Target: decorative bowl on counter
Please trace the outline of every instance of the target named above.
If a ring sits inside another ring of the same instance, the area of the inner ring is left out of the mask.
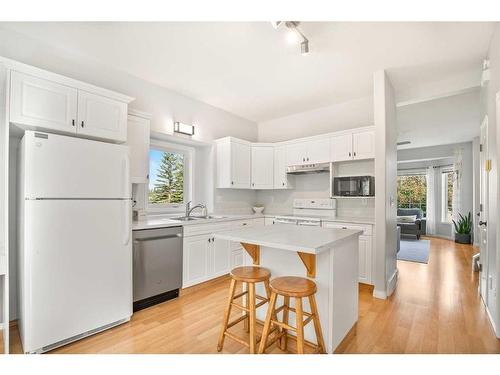
[[[258,214],[263,213],[265,207],[261,206],[257,207],[258,206],[256,206],[252,207],[252,208],[254,212],[254,213]]]

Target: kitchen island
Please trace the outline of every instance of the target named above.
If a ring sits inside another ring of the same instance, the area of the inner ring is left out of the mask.
[[[332,353],[351,329],[358,319],[358,237],[363,231],[301,226],[285,225],[274,225],[263,227],[249,228],[217,233],[213,236],[218,239],[240,242],[246,251],[244,265],[258,265],[268,268],[272,273],[271,279],[280,276],[295,276],[308,277],[317,284],[316,300],[327,351]],[[306,340],[316,343],[313,325],[306,325],[304,334]],[[257,319],[264,321],[267,305],[257,311]],[[257,285],[257,294],[265,295],[264,286]],[[295,316],[291,311],[290,322],[295,325]],[[311,310],[305,300],[305,311]],[[278,300],[277,306],[281,305],[282,301]]]

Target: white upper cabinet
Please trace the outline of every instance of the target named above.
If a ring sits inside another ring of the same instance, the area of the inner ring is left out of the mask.
[[[77,114],[77,106],[78,90],[74,88],[35,77],[25,74],[13,71],[11,75],[10,114],[10,122],[32,128],[41,128],[52,129],[58,131],[74,133],[76,128]]]
[[[251,150],[250,143],[230,137],[226,137],[216,141],[217,177],[217,188],[236,188],[247,189],[251,188]]]
[[[150,134],[150,116],[147,114],[140,113],[133,111],[135,112],[129,112],[127,130],[127,144],[129,148],[130,168],[130,177],[131,183],[148,183],[149,177],[149,156]]]
[[[287,166],[299,165],[307,163],[307,147],[306,142],[296,142],[298,143],[293,143],[286,146],[286,162]]]
[[[329,137],[325,137],[324,139],[314,140],[306,142],[307,152],[307,163],[319,163],[330,162],[331,157],[330,152],[330,141]]]
[[[324,139],[305,141],[290,144],[286,146],[287,162],[287,166],[315,163],[330,162],[330,139],[326,137]]]
[[[344,135],[333,136],[331,139],[331,153],[332,161],[336,162],[341,161],[352,160],[352,153],[353,155],[352,146],[352,134],[342,134]]]
[[[133,98],[36,68],[10,61],[9,72],[10,76],[9,121],[24,129],[49,131],[80,136],[86,138],[103,140],[121,143],[127,140],[127,105]]]
[[[375,134],[374,130],[363,131],[331,136],[331,158],[333,162],[337,162],[351,160],[355,160],[370,159],[375,157],[375,143],[374,138]]]
[[[288,176],[286,172],[287,166],[286,150],[286,146],[275,146],[274,149],[274,189],[287,189],[293,187],[293,176]]]
[[[124,143],[127,139],[127,104],[122,102],[98,95],[79,90],[78,95],[78,120],[77,133],[80,134],[98,138],[118,141]]]
[[[355,160],[366,159],[370,159],[375,157],[375,132],[370,130],[371,131],[365,131],[357,133],[353,133],[353,157]]]
[[[274,146],[251,146],[251,185],[252,189],[274,189]]]

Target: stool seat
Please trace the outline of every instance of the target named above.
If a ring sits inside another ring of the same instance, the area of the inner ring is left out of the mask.
[[[261,282],[269,279],[272,273],[267,269],[262,267],[252,266],[244,266],[242,267],[238,267],[231,270],[230,275],[234,280],[242,282],[248,282],[252,283]]]
[[[270,281],[270,286],[271,290],[276,293],[283,296],[294,297],[307,297],[316,293],[317,288],[315,282],[305,278],[299,277],[289,276],[284,277],[278,277]]]

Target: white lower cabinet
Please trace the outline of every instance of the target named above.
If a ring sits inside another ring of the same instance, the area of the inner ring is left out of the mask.
[[[350,223],[340,222],[323,222],[322,226],[326,228],[346,229],[361,230],[364,232],[359,237],[359,266],[358,270],[359,274],[358,279],[360,283],[373,285],[372,277],[373,261],[373,248],[374,230],[373,225],[367,224]]]
[[[241,244],[215,238],[213,233],[252,226],[264,226],[264,218],[256,218],[258,219],[237,220],[228,222],[210,223],[185,226],[184,230],[183,251],[183,289],[229,273],[232,268],[239,266],[243,264],[243,250]]]
[[[184,238],[183,245],[183,288],[191,286],[204,281],[208,279],[208,271],[209,249],[210,245],[209,240],[212,235],[201,235]]]

